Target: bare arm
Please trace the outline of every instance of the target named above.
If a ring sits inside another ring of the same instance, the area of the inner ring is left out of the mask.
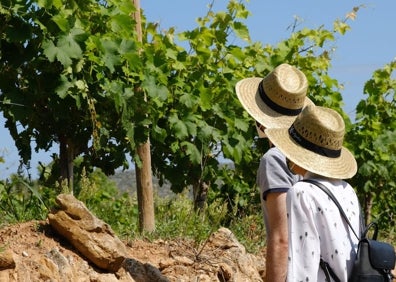
[[[267,208],[268,214],[269,233],[267,233],[266,273],[266,281],[271,282],[286,281],[288,257],[288,242],[287,221],[286,198],[286,193],[269,193],[266,200],[265,204]]]

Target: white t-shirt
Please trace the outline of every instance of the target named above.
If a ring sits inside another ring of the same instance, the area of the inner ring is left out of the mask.
[[[351,271],[357,248],[358,240],[345,221],[342,217],[337,207],[327,194],[318,187],[310,183],[304,182],[298,182],[288,191],[287,198],[288,225],[289,239],[289,251],[288,274],[287,281],[325,281],[324,273],[319,265],[321,256],[327,262],[341,281],[348,281],[348,275]],[[349,184],[342,180],[325,178],[308,172],[303,179],[313,179],[323,184],[332,192],[339,202],[357,234],[360,234],[360,206],[355,192]]]

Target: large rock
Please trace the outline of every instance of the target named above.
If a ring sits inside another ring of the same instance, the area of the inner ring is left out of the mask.
[[[219,277],[223,277],[224,280],[219,281],[253,281],[258,282],[263,281],[260,275],[257,262],[256,263],[257,258],[251,254],[247,253],[245,247],[241,244],[230,230],[226,228],[220,228],[217,232],[213,233],[208,240],[208,244],[212,244],[211,248],[217,248],[224,251],[219,264]]]
[[[54,229],[65,238],[90,261],[100,268],[108,271],[115,272],[120,268],[127,256],[126,247],[122,242],[115,234],[109,225],[97,218],[87,209],[83,203],[70,194],[59,194],[56,199],[59,209],[53,212],[48,215],[49,222]]]
[[[132,258],[128,258],[128,253],[126,245],[117,237],[109,225],[96,217],[89,211],[83,203],[70,194],[59,194],[56,199],[59,208],[48,215],[48,219],[51,226],[61,235],[65,238],[84,256],[97,267],[110,272],[94,279],[94,281],[120,281],[127,282],[131,281],[142,282],[167,282],[168,280],[158,269],[146,263],[144,264]],[[73,281],[85,281],[75,273],[67,259],[58,250],[51,250],[41,264],[42,273],[39,275],[51,279],[55,278],[59,273],[63,277],[69,277]],[[107,278],[102,276],[107,274]],[[90,273],[91,280],[93,276]]]

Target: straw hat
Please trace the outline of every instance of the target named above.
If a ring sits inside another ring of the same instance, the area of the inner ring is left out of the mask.
[[[237,96],[245,110],[258,122],[268,128],[272,128],[287,127],[291,125],[296,117],[301,111],[304,106],[309,105],[313,105],[312,101],[306,97],[308,83],[305,74],[295,67],[288,64],[282,64],[277,67],[263,79],[258,77],[246,78],[239,81],[235,87]]]
[[[298,115],[293,124],[288,128],[266,129],[265,132],[271,142],[290,160],[299,166],[309,171],[326,177],[342,179],[347,179],[353,177],[357,171],[357,164],[355,158],[349,150],[342,146],[345,130],[345,126],[343,118],[335,111],[328,108],[316,106],[309,106],[304,108],[300,115]]]

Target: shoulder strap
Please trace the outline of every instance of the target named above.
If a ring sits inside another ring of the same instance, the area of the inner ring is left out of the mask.
[[[353,228],[352,225],[347,217],[340,204],[331,191],[324,185],[317,181],[310,179],[305,179],[301,181],[312,183],[310,184],[312,184],[318,187],[323,191],[331,198],[338,208],[340,212],[341,215],[347,223],[357,238],[359,239],[359,238]],[[326,281],[330,281],[330,276],[332,277],[334,281],[339,282],[340,282],[340,280],[334,272],[333,270],[328,263],[321,258],[320,261],[320,266],[324,272],[326,277]]]
[[[353,228],[353,227],[345,213],[342,208],[340,204],[331,191],[324,185],[317,181],[310,179],[306,179],[302,180],[302,181],[311,183],[315,185],[325,192],[333,201],[335,203],[339,210],[341,215],[347,223],[358,240],[360,240],[360,238],[357,234]]]
[[[341,282],[340,280],[328,263],[321,258],[320,259],[320,266],[324,272],[325,274],[326,280],[324,281],[329,282],[330,282],[330,276],[336,282]]]

